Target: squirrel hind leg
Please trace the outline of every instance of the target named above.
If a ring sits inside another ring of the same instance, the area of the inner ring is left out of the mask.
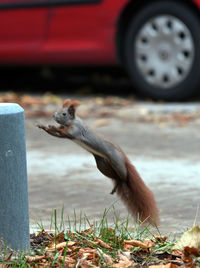
[[[113,180],[115,184],[115,185],[111,192],[110,193],[112,196],[115,192],[116,193],[117,190],[120,184],[120,181],[117,181],[113,179]]]
[[[114,179],[118,177],[115,171],[111,166],[108,160],[100,156],[96,155],[94,155],[96,162],[97,167],[101,173],[107,177],[112,178],[110,179]]]
[[[110,193],[111,194],[113,195],[117,190],[120,184],[120,180],[115,179],[118,177],[115,171],[111,166],[107,159],[104,159],[104,158],[97,155],[94,155],[96,161],[97,167],[101,173],[107,177],[111,178],[113,181],[115,185],[114,186],[114,187]]]

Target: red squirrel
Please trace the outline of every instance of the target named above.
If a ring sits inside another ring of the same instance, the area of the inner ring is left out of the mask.
[[[59,127],[38,125],[38,127],[44,130],[51,135],[57,137],[70,139],[91,153],[92,153],[96,161],[97,168],[106,176],[112,179],[114,183],[114,187],[110,194],[117,192],[133,216],[138,217],[142,221],[147,221],[154,225],[159,223],[158,210],[152,193],[145,184],[136,170],[120,147],[100,134],[90,130],[76,114],[76,107],[81,103],[78,101],[71,101],[70,99],[66,99],[61,110],[53,115],[53,117],[60,126]]]

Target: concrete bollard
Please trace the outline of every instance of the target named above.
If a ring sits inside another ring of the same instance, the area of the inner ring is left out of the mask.
[[[0,238],[3,238],[4,242],[13,249],[18,250],[26,250],[30,248],[29,229],[28,195],[27,178],[26,156],[25,127],[24,110],[18,104],[6,103],[0,103]]]

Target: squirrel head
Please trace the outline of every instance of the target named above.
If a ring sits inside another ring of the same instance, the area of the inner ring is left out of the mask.
[[[75,100],[73,101],[69,100],[71,99],[66,99],[65,101],[64,99],[63,108],[59,111],[54,113],[53,117],[57,123],[58,123],[62,126],[66,127],[67,126],[71,126],[75,117],[76,107],[76,106],[80,105],[80,102]]]

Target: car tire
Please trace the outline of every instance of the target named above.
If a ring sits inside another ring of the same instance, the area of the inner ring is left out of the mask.
[[[137,89],[145,95],[154,99],[172,101],[183,100],[193,95],[197,89],[197,87],[200,83],[200,22],[197,13],[181,2],[169,1],[157,1],[149,3],[139,11],[130,21],[125,38],[124,49],[124,62],[130,76]]]

